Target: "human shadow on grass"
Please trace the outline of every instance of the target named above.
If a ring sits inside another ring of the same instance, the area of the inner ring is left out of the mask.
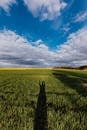
[[[47,114],[47,108],[46,99],[45,86],[45,82],[43,81],[44,82],[40,83],[39,82],[40,90],[37,103],[37,107],[35,111],[34,127],[34,130],[48,130]]]
[[[87,88],[82,86],[82,85],[83,79],[82,81],[81,77],[74,75],[71,73],[67,73],[63,71],[59,72],[61,71],[57,72],[59,71],[55,71],[54,70],[53,75],[64,84],[69,87],[75,90],[79,95],[83,96],[87,96]]]

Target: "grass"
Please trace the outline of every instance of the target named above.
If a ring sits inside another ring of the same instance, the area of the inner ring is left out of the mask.
[[[47,124],[48,130],[87,130],[87,89],[86,85],[84,88],[83,84],[87,82],[87,71],[71,70],[61,70],[41,69],[13,69],[15,70],[9,69],[0,69],[0,129],[3,130],[37,130],[35,125],[36,121],[38,125],[37,118],[41,117],[40,118],[40,120],[45,119]],[[39,81],[45,81],[45,85],[44,94],[43,93],[40,89],[39,85]],[[42,115],[38,116],[41,111],[41,109],[45,110],[44,115],[46,115],[45,117]],[[45,105],[40,103],[42,102],[41,101],[45,102]],[[45,101],[43,99],[44,97]]]

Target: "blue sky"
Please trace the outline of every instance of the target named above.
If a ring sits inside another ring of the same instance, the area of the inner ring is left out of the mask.
[[[87,57],[86,59],[87,51],[87,37],[86,39],[87,31],[87,0],[31,0],[1,0],[0,3],[0,67],[41,67],[64,66],[76,66],[83,65],[87,64]]]

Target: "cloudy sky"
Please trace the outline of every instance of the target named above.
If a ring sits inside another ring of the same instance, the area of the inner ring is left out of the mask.
[[[87,65],[87,0],[0,0],[0,67],[44,67],[63,66],[74,66]]]

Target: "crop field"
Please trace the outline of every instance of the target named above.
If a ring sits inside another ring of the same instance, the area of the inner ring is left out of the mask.
[[[87,71],[73,70],[63,70],[41,69],[6,69],[0,69],[0,130],[87,130]]]

